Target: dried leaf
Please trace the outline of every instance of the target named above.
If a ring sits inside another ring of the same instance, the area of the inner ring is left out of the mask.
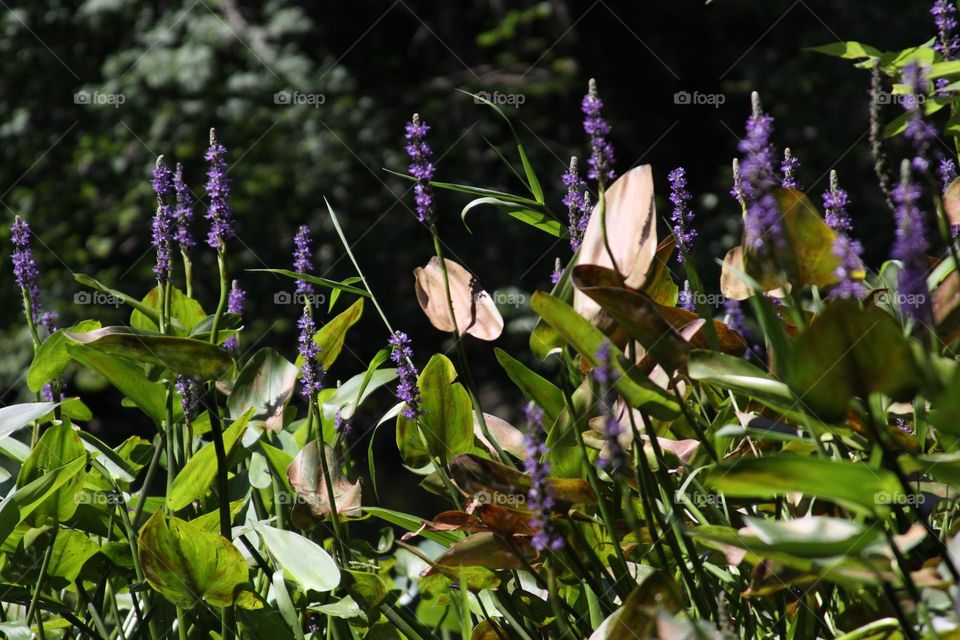
[[[444,259],[448,277],[450,297],[456,322],[451,317],[450,308],[443,272],[438,258],[433,256],[426,267],[419,267],[414,271],[416,292],[419,304],[433,326],[442,331],[453,332],[455,327],[460,334],[468,334],[483,340],[492,341],[499,337],[502,332],[504,324],[503,319],[489,294],[480,288],[476,280],[464,267],[449,259]]]

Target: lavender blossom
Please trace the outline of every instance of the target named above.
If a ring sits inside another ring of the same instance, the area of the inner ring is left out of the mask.
[[[754,250],[772,256],[774,251],[781,249],[786,245],[778,204],[771,190],[776,186],[774,167],[774,149],[770,139],[773,129],[773,118],[763,112],[758,93],[754,92],[752,96],[752,113],[746,123],[746,135],[738,147],[743,155],[740,165],[740,191],[746,204],[745,225],[746,244]]]
[[[311,248],[310,231],[308,225],[302,225],[298,229],[295,239],[295,250],[293,254],[294,260],[293,264],[294,269],[297,273],[310,274],[313,268],[311,256]],[[303,280],[298,279],[296,285],[296,292],[298,296],[306,298],[313,295],[315,290],[312,284]]]
[[[407,419],[414,420],[423,413],[420,404],[421,399],[418,384],[419,372],[412,362],[413,352],[410,339],[404,332],[395,331],[389,339],[389,343],[393,348],[390,359],[397,366],[399,381],[396,392],[399,399],[405,403],[403,414]]]
[[[600,386],[599,402],[604,418],[603,429],[601,435],[604,441],[603,455],[597,460],[600,466],[612,473],[620,469],[625,462],[625,454],[619,440],[621,429],[613,408],[611,387],[616,382],[617,374],[612,364],[612,355],[609,342],[604,341],[597,350],[596,357],[598,364],[592,371],[593,378]]]
[[[960,47],[960,43],[956,31],[958,25],[956,16],[957,12],[955,4],[952,0],[936,0],[929,11],[933,17],[935,26],[937,30],[936,42],[933,49],[942,55],[943,61],[955,60]],[[940,95],[944,95],[943,90],[951,81],[947,78],[941,78],[936,81],[936,86]]]
[[[300,332],[298,340],[298,352],[303,361],[300,372],[301,386],[301,394],[307,398],[313,397],[322,390],[325,373],[320,357],[321,348],[315,341],[316,325],[310,314],[310,307],[304,307],[303,313],[298,322]]]
[[[198,394],[199,392],[199,385],[193,380],[187,377],[181,375],[176,378],[175,387],[181,398],[181,406],[185,421],[189,424],[196,415],[196,408],[199,402]]]
[[[246,292],[242,289],[238,287],[236,281],[234,281],[228,295],[227,306],[227,312],[232,314],[243,315],[245,308],[246,296]],[[236,352],[239,347],[238,337],[235,334],[224,341],[223,347],[231,351]]]
[[[419,114],[414,114],[405,127],[406,151],[411,161],[408,169],[410,173],[416,180],[414,188],[416,208],[418,220],[422,223],[432,227],[435,221],[435,210],[433,192],[430,182],[434,176],[435,168],[432,162],[432,150],[426,140],[426,135],[431,128],[421,120]]]
[[[739,159],[735,157],[732,161],[732,171],[733,185],[730,191],[730,195],[736,199],[744,210],[746,209],[745,193],[743,189],[742,176]]]
[[[863,296],[864,290],[855,273],[861,270],[862,244],[851,238],[852,222],[846,209],[848,201],[847,192],[839,187],[836,170],[830,172],[830,187],[822,196],[826,213],[825,220],[827,224],[837,234],[831,251],[839,262],[835,273],[839,281],[830,294],[834,297],[845,298],[859,298]]]
[[[551,284],[555,286],[559,283],[562,278],[564,269],[559,258],[557,258],[555,262],[554,270],[551,274],[550,278]]]
[[[926,172],[929,168],[929,157],[931,142],[936,136],[936,130],[924,117],[923,97],[926,92],[928,84],[926,77],[926,71],[918,62],[913,62],[906,65],[903,69],[903,84],[907,85],[911,92],[904,101],[904,106],[909,116],[906,126],[903,133],[904,137],[912,143],[915,155],[912,161],[913,169],[920,172]]]
[[[688,311],[695,312],[696,310],[695,297],[695,293],[691,290],[689,281],[685,279],[683,290],[679,292],[677,303],[677,307]]]
[[[784,148],[784,159],[781,164],[781,174],[782,172],[781,187],[789,189],[801,189],[796,179],[795,175],[800,165],[799,160],[794,156],[789,148]]]
[[[926,254],[929,245],[926,235],[925,216],[917,204],[922,194],[920,186],[911,182],[910,160],[904,160],[901,167],[901,180],[892,193],[895,204],[896,234],[891,256],[902,263],[898,284],[898,296],[902,313],[907,317],[919,320],[926,316],[928,303],[928,292],[926,282],[927,263]]]
[[[579,174],[578,161],[575,156],[571,158],[568,170],[563,175],[562,180],[568,191],[562,201],[568,211],[568,225],[571,247],[574,252],[580,248],[590,215],[589,204],[589,195],[586,184]]]
[[[582,100],[582,111],[585,117],[583,122],[584,130],[590,138],[591,150],[591,155],[588,161],[588,178],[595,180],[602,185],[615,179],[616,173],[612,167],[615,161],[614,148],[607,138],[611,130],[609,125],[602,116],[603,101],[599,98],[595,79],[590,79],[588,85],[588,92]]]
[[[678,167],[668,174],[671,189],[670,200],[674,207],[671,217],[673,234],[676,240],[679,250],[676,255],[678,262],[682,263],[692,250],[692,243],[697,234],[696,230],[693,226],[694,214],[689,205],[692,196],[687,189],[686,170],[682,167]]]
[[[173,184],[176,195],[176,206],[173,217],[176,223],[176,229],[173,237],[183,252],[196,244],[189,229],[194,216],[192,195],[184,180],[183,173],[183,167],[181,163],[177,163],[173,179]]]
[[[24,309],[32,323],[40,322],[42,311],[42,305],[40,291],[38,283],[39,271],[33,258],[30,246],[30,237],[31,233],[28,223],[17,215],[11,229],[11,241],[13,246],[12,257],[14,275],[18,285],[28,296],[30,302],[29,309]]]
[[[941,185],[941,194],[945,194],[947,190],[957,177],[957,167],[953,159],[941,156],[938,168],[938,172]],[[950,231],[951,237],[955,239],[960,237],[960,224],[951,226]]]
[[[227,175],[226,148],[217,139],[215,129],[210,129],[210,145],[206,153],[205,158],[209,164],[205,188],[209,201],[206,219],[211,223],[207,238],[208,245],[212,248],[222,251],[227,240],[235,235],[232,217],[232,210],[229,203],[230,183]]]
[[[563,548],[565,543],[563,537],[559,534],[550,514],[550,510],[556,505],[551,486],[548,482],[550,467],[547,457],[546,435],[543,425],[543,411],[532,402],[525,407],[525,414],[528,426],[528,431],[524,438],[524,443],[527,454],[524,464],[525,470],[530,479],[530,485],[527,496],[527,507],[533,514],[529,524],[536,531],[531,541],[535,549],[539,551],[546,549],[557,551]]]
[[[153,270],[159,284],[164,285],[169,282],[172,271],[172,258],[171,254],[173,211],[169,203],[174,194],[173,176],[163,161],[163,156],[159,156],[152,173],[152,185],[157,201],[157,209],[152,222],[152,242],[156,252],[156,263]]]

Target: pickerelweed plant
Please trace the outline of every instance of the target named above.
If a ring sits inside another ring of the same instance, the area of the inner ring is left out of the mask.
[[[954,230],[960,218],[954,135],[959,77],[953,5],[936,2],[931,44],[894,53],[850,42],[820,49],[855,61],[869,73],[878,192],[892,210],[866,213],[834,171],[825,189],[798,164],[804,150],[779,148],[773,119],[756,94],[744,102],[745,134],[734,161],[731,209],[743,215],[743,239],[723,256],[720,282],[700,278],[696,202],[703,175],[642,165],[619,174],[600,91],[592,81],[584,97],[584,148],[548,196],[510,119],[487,102],[509,124],[522,194],[438,180],[431,146],[445,143],[416,115],[396,137],[410,155],[410,219],[436,254],[406,284],[426,316],[422,327],[398,327],[374,294],[379,284],[368,279],[332,206],[328,218],[356,275],[338,282],[318,275],[308,225],[290,238],[293,266],[239,273],[229,259],[236,246],[227,141],[211,132],[204,198],[188,188],[194,159],[156,160],[142,234],[154,245],[155,283],[132,295],[80,273],[76,282],[129,306],[129,321],[113,327],[85,318],[61,328],[44,312],[35,250],[43,233],[18,217],[12,223],[11,258],[35,355],[24,379],[37,401],[0,408],[0,451],[7,460],[0,514],[0,633],[7,637],[382,639],[700,638],[919,638],[958,633],[960,442],[960,265]],[[460,218],[485,205],[569,245],[551,288],[530,295],[529,353],[493,352],[523,402],[501,417],[483,403],[467,357],[501,338],[505,320],[475,271],[449,258],[442,231],[460,222],[437,199],[472,195]],[[151,433],[112,446],[89,433],[90,409],[70,389],[79,368],[100,375],[155,426]],[[251,347],[243,284],[269,276],[297,291],[285,349]],[[389,430],[411,480],[449,506],[426,519],[391,508],[374,460],[373,437]],[[892,259],[877,268],[864,264],[856,226],[866,214],[893,216]],[[382,348],[359,369],[342,360],[355,326],[371,306],[382,327]],[[417,330],[447,333],[453,356],[425,353],[407,334]],[[880,109],[879,91],[908,96],[923,108]],[[220,296],[201,302],[191,279],[208,277]],[[216,255],[216,276],[191,268]],[[202,212],[208,243],[193,243]],[[389,401],[389,411],[374,411],[371,397]],[[817,188],[818,205],[798,186]]]

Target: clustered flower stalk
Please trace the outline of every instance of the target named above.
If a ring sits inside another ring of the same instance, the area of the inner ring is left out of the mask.
[[[871,68],[869,115],[869,140],[874,172],[877,178],[879,186],[889,208],[893,210],[892,192],[890,178],[887,172],[886,155],[883,148],[882,137],[882,123],[880,111],[882,102],[881,97],[882,84],[879,60]]]
[[[156,252],[156,262],[153,270],[161,290],[165,289],[170,280],[172,269],[171,247],[173,239],[172,227],[173,215],[173,210],[169,203],[171,198],[174,194],[173,176],[164,162],[163,156],[159,156],[152,173],[152,185],[157,201],[157,206],[152,225],[152,242]]]
[[[801,189],[796,179],[796,173],[800,165],[799,160],[792,153],[790,147],[784,149],[784,157],[781,166],[782,179],[781,180],[781,187],[788,189]]]
[[[689,205],[692,196],[687,189],[687,183],[686,170],[681,166],[668,173],[668,179],[670,183],[670,201],[673,205],[673,210],[671,215],[672,231],[677,244],[678,251],[676,257],[678,262],[682,263],[692,254],[692,244],[697,235],[697,231],[693,226],[695,216]]]
[[[426,140],[426,136],[430,129],[429,125],[422,121],[419,114],[414,114],[405,127],[406,150],[410,159],[409,172],[416,180],[414,187],[416,211],[418,220],[429,227],[433,227],[436,221],[433,189],[430,184],[435,172],[435,167],[432,162],[432,150]]]
[[[192,298],[192,263],[189,257],[189,249],[196,245],[190,229],[194,214],[192,194],[185,181],[183,165],[178,162],[173,177],[173,184],[176,195],[176,206],[174,212],[174,218],[176,226],[173,236],[179,247],[184,268],[186,295]]]
[[[904,137],[912,143],[915,155],[911,162],[912,168],[917,172],[926,173],[930,166],[930,149],[931,143],[937,136],[936,130],[931,123],[927,121],[924,115],[923,97],[927,91],[928,83],[925,70],[918,62],[911,62],[904,67],[902,73],[902,81],[910,90],[903,103],[909,117],[903,133]]]
[[[862,246],[860,242],[852,238],[853,225],[847,210],[848,196],[846,191],[840,188],[836,171],[832,170],[830,174],[830,186],[822,195],[825,212],[825,222],[836,234],[832,252],[839,262],[836,269],[836,275],[839,281],[831,292],[832,296],[842,298],[862,298],[865,292],[861,283],[855,275],[861,268]]]
[[[298,229],[295,238],[295,249],[293,255],[294,260],[293,264],[295,273],[310,274],[313,268],[309,226],[305,225],[301,225]],[[299,298],[303,298],[305,303],[309,303],[308,300],[315,292],[313,285],[305,280],[299,279],[296,282],[296,292]]]
[[[592,371],[592,375],[600,388],[599,400],[604,420],[601,436],[604,442],[603,452],[597,461],[600,466],[612,475],[618,473],[625,463],[625,454],[619,439],[622,431],[611,401],[611,389],[616,379],[616,374],[611,361],[612,356],[609,342],[604,341],[597,350],[596,357],[598,364]],[[634,445],[639,446],[640,442]]]
[[[237,280],[234,280],[229,292],[226,311],[228,313],[242,316],[245,310],[246,302],[246,291],[238,286]],[[223,347],[233,353],[237,353],[239,349],[239,340],[237,335],[232,335],[223,342]]]
[[[920,320],[926,317],[928,309],[928,291],[926,283],[927,267],[926,252],[929,247],[924,213],[920,209],[918,203],[922,195],[922,188],[911,180],[911,160],[904,160],[901,166],[901,175],[899,184],[893,189],[893,197],[895,204],[896,235],[891,257],[902,262],[898,282],[898,292],[901,311],[905,317]]]
[[[205,156],[208,166],[205,188],[209,201],[206,217],[210,224],[207,240],[208,245],[217,251],[220,280],[220,296],[211,331],[211,343],[218,344],[220,321],[226,307],[229,288],[229,281],[226,260],[226,241],[235,235],[232,217],[232,209],[229,202],[230,186],[225,146],[219,142],[215,130],[211,128],[208,149]]]
[[[960,47],[960,40],[957,35],[957,8],[953,0],[936,0],[930,10],[937,32],[934,48],[942,57],[944,61],[955,60]],[[936,83],[936,87],[940,95],[946,95],[944,88],[951,82],[946,78],[939,78]]]
[[[413,363],[413,351],[411,341],[406,333],[399,331],[394,331],[389,339],[389,343],[392,347],[390,359],[396,365],[399,380],[396,391],[397,396],[404,404],[402,412],[405,417],[410,420],[414,420],[424,413],[420,406],[420,391],[418,385],[419,372]]]
[[[589,206],[589,194],[586,183],[580,176],[578,164],[578,160],[574,155],[570,161],[567,171],[563,174],[562,181],[567,190],[562,202],[568,209],[568,230],[571,249],[575,252],[580,248],[589,218],[590,213]]]
[[[590,140],[591,154],[588,160],[588,178],[597,182],[601,189],[616,178],[616,173],[613,167],[615,160],[614,148],[607,138],[611,131],[611,127],[602,116],[603,103],[598,94],[596,80],[591,78],[588,84],[588,91],[582,101],[582,111],[584,115],[583,127]]]
[[[543,410],[531,402],[525,409],[527,431],[524,440],[527,456],[524,462],[525,471],[530,478],[530,485],[527,495],[527,509],[533,513],[530,524],[535,531],[531,541],[534,548],[540,551],[546,550],[559,551],[564,547],[564,539],[557,529],[550,512],[555,507],[555,499],[548,479],[550,472],[550,465],[547,459],[546,433],[543,426]]]
[[[28,223],[17,215],[11,228],[12,258],[14,275],[17,283],[21,290],[24,303],[24,311],[36,350],[42,341],[38,326],[43,326],[48,335],[54,331],[56,315],[52,313],[44,313],[39,285],[39,271],[33,256],[30,244],[31,231]]]
[[[785,237],[777,202],[772,191],[776,183],[774,168],[774,149],[770,139],[773,129],[773,118],[763,112],[758,93],[754,92],[752,96],[752,113],[747,121],[745,136],[738,146],[742,155],[739,166],[739,183],[735,182],[733,195],[744,202],[746,206],[745,220],[746,246],[770,259],[785,246]]]

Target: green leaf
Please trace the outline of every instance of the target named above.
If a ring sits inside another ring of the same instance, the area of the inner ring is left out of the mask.
[[[313,337],[314,342],[321,347],[320,359],[325,371],[329,370],[341,352],[345,342],[347,331],[359,321],[363,311],[363,299],[359,298],[347,309],[321,327]]]
[[[31,454],[21,467],[17,479],[17,486],[21,488],[63,466],[79,459],[85,462],[87,458],[86,451],[80,438],[68,421],[48,427],[40,438]],[[74,498],[83,486],[86,473],[80,471],[66,482],[45,502],[37,507],[29,522],[41,527],[49,518],[55,522],[64,522],[72,516],[78,507],[78,503]]]
[[[298,372],[297,367],[272,348],[267,347],[260,350],[250,358],[239,373],[227,401],[230,416],[236,419],[251,408],[254,412],[249,424],[258,428],[275,432],[280,431],[283,427],[284,411],[292,395]]]
[[[878,307],[862,308],[857,300],[838,299],[830,302],[799,337],[787,368],[789,383],[799,399],[825,420],[842,419],[851,397],[858,396],[865,399],[873,392],[886,394],[896,401],[910,401],[920,387],[922,375],[915,363],[910,345],[896,320]]]
[[[756,398],[765,400],[776,405],[792,406],[796,404],[796,399],[788,386],[742,358],[707,350],[693,350],[690,354],[688,364],[688,374],[691,379],[711,384]]]
[[[397,443],[406,464],[421,467],[430,462],[430,456],[445,461],[458,454],[471,451],[474,443],[471,402],[468,393],[457,380],[457,373],[451,361],[443,354],[435,354],[424,368],[418,380],[421,397],[421,407],[424,413],[413,421],[400,414],[397,419]]]
[[[220,347],[196,339],[176,337],[146,332],[120,326],[113,326],[87,332],[64,334],[73,342],[104,353],[137,362],[153,364],[198,380],[216,379],[232,366],[233,361],[229,353]]]
[[[107,296],[111,296],[120,302],[128,305],[139,311],[155,323],[159,324],[159,315],[156,309],[142,303],[138,300],[118,290],[110,288],[97,280],[84,274],[74,273],[73,276],[78,283],[101,292]],[[83,293],[76,294],[82,297]]]
[[[163,384],[151,381],[145,375],[143,366],[122,358],[107,354],[85,345],[70,343],[67,348],[72,358],[81,364],[103,375],[133,403],[153,419],[158,422],[166,419],[166,388]],[[174,401],[175,419],[182,414],[179,401]]]
[[[326,288],[345,292],[364,297],[370,297],[369,291],[351,286],[347,284],[308,274],[300,273],[286,269],[273,269],[249,269],[247,271],[272,273],[307,282]]]
[[[333,395],[323,400],[324,418],[332,417],[339,413],[343,419],[349,419],[354,415],[357,407],[365,401],[373,392],[396,379],[398,371],[394,368],[376,369],[368,368],[365,373],[355,375],[339,386]],[[381,364],[389,355],[389,351],[384,349],[370,363],[371,367]]]
[[[466,185],[452,183],[433,181],[428,183],[435,188],[459,192],[481,197],[492,197],[502,200],[513,202],[535,208],[539,207],[542,204],[535,200],[499,191]],[[417,178],[386,169],[387,173],[415,182]]]
[[[524,205],[488,196],[475,199],[468,203],[461,212],[461,219],[466,227],[467,214],[474,208],[485,205],[492,206],[513,218],[547,233],[555,237],[560,238],[566,234],[566,229],[563,224],[546,213],[534,210]]]
[[[838,42],[825,45],[807,48],[807,50],[845,59],[879,58],[884,53],[872,46],[862,44],[854,41]]]
[[[877,513],[885,511],[887,506],[904,497],[897,479],[891,472],[851,462],[791,455],[774,455],[761,458],[745,458],[719,465],[711,471],[705,484],[731,497],[773,498],[791,492],[821,497],[861,512]]]
[[[99,547],[86,533],[72,529],[63,529],[58,531],[54,542],[48,570],[49,575],[61,577],[73,582],[78,576],[86,561],[99,551]]]
[[[570,306],[547,293],[540,291],[534,293],[531,303],[534,310],[549,324],[554,327],[573,348],[592,366],[596,366],[598,362],[596,355],[599,348],[607,339],[600,330],[593,326]],[[623,363],[625,359],[621,351],[611,344],[610,348],[612,364],[618,375],[615,386],[631,406],[645,410],[652,416],[659,419],[671,419],[679,415],[679,405],[669,394],[645,377],[634,379],[628,372]]]
[[[745,533],[755,538],[760,545],[773,550],[785,552],[800,557],[828,557],[844,555],[856,555],[870,546],[878,543],[884,544],[883,530],[881,525],[877,524],[870,526],[847,519],[823,516],[809,516],[783,521],[743,516],[746,526]],[[751,550],[758,550],[756,546]]]
[[[412,532],[420,531],[428,521],[420,517],[384,508],[368,506],[363,506],[363,511],[371,514],[387,522]],[[452,532],[423,530],[421,535],[425,538],[446,547],[461,539],[461,535]]]
[[[67,483],[73,481],[83,470],[86,464],[86,456],[74,460],[62,466],[49,470],[34,480],[18,488],[10,495],[0,503],[0,540],[4,540],[41,505]]]
[[[158,509],[144,525],[139,535],[139,550],[140,560],[150,586],[176,605],[188,609],[203,601],[216,607],[225,607],[233,604],[238,594],[248,583],[248,567],[240,551],[228,540],[217,534],[211,533],[186,521],[165,514]]]
[[[206,314],[199,302],[189,297],[177,288],[172,285],[169,289],[170,298],[169,304],[171,324],[176,336],[189,336],[195,327],[206,318]],[[154,320],[136,309],[131,313],[130,324],[133,328],[153,332],[159,332],[159,326]],[[158,313],[161,305],[160,296],[161,292],[159,287],[155,287],[141,300],[142,304],[153,309]]]
[[[332,557],[321,547],[298,533],[276,528],[257,522],[253,527],[261,537],[274,562],[283,570],[285,576],[298,584],[305,592],[309,590],[320,592],[331,591],[340,584],[340,571]]]
[[[187,463],[178,473],[166,498],[166,505],[173,511],[179,511],[195,500],[202,498],[215,478],[218,466],[214,442],[203,446]],[[225,451],[228,456],[245,431],[255,409],[250,408],[230,425],[222,434]]]
[[[24,403],[0,407],[0,439],[5,438],[36,420],[48,415],[57,407],[59,403],[49,402],[35,402],[31,403]]]
[[[66,329],[59,329],[46,338],[37,350],[27,374],[27,383],[30,390],[35,393],[39,392],[47,382],[58,379],[71,358],[67,350],[68,340],[64,334],[66,332],[85,332],[101,328],[100,322],[93,320],[86,320]]]
[[[526,399],[535,403],[544,410],[549,423],[553,423],[565,408],[565,404],[562,391],[549,381],[528,368],[522,363],[500,348],[495,348],[495,354],[497,359],[515,385],[520,389]]]

